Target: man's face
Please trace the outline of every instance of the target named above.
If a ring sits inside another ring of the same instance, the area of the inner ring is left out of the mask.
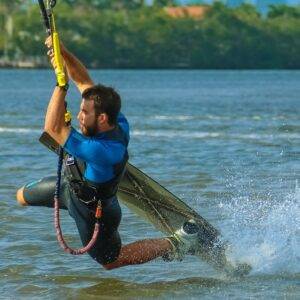
[[[97,117],[96,119],[94,105],[94,101],[92,100],[87,101],[83,99],[80,106],[80,110],[77,116],[77,118],[79,122],[80,128],[83,134],[83,135],[91,137],[97,134],[98,130]]]

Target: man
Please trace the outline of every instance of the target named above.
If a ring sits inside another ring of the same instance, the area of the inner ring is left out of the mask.
[[[103,212],[100,222],[100,233],[94,246],[88,253],[95,260],[108,270],[128,265],[140,264],[162,256],[169,261],[175,257],[181,259],[185,253],[192,252],[193,244],[193,236],[181,230],[172,237],[159,239],[151,239],[143,240],[122,246],[118,230],[121,218],[121,210],[115,194],[128,158],[127,149],[129,138],[129,125],[124,115],[120,113],[121,103],[120,95],[112,88],[102,85],[95,85],[82,63],[61,44],[61,50],[67,72],[78,88],[82,95],[82,100],[77,118],[79,122],[81,133],[66,124],[64,119],[65,103],[67,88],[55,86],[46,114],[44,131],[50,135],[69,155],[65,163],[65,174],[61,188],[60,207],[67,210],[76,223],[83,245],[86,245],[92,236],[94,228],[96,203],[101,200]],[[17,191],[17,200],[22,205],[42,206],[53,207],[53,200],[56,178],[52,176],[26,185]],[[77,161],[82,161],[86,164],[82,175],[77,178],[72,169],[78,168]],[[46,39],[46,45],[51,48],[51,38]],[[53,60],[51,49],[48,54]]]

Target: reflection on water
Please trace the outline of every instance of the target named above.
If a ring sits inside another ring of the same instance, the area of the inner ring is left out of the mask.
[[[212,278],[195,278],[191,278],[181,279],[174,281],[163,281],[144,284],[140,284],[124,281],[113,279],[104,279],[99,283],[95,285],[82,289],[78,295],[78,296],[89,295],[100,295],[103,297],[110,297],[108,296],[117,297],[133,298],[144,297],[162,297],[167,295],[171,296],[187,294],[187,290],[192,290],[194,286],[198,289],[207,288],[221,287],[225,283],[224,281]]]
[[[161,299],[200,299],[232,299],[249,299],[254,294],[260,294],[263,289],[267,299],[272,294],[273,281],[277,281],[277,287],[287,299],[296,299],[299,292],[298,283],[300,279],[300,274],[292,275],[266,275],[233,280],[226,278],[220,279],[200,277],[189,277],[172,281],[158,281],[150,283],[139,283],[113,278],[100,278],[89,276],[74,276],[45,276],[24,278],[25,282],[17,287],[15,291],[17,297],[30,297],[30,299],[41,299],[39,298],[54,299],[60,298],[67,299],[150,299],[156,298]]]

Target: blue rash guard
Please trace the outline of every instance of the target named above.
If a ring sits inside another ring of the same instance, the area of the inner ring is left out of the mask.
[[[127,147],[118,141],[110,140],[107,136],[107,132],[100,133],[93,137],[87,137],[72,128],[70,134],[65,143],[64,148],[69,154],[86,162],[86,169],[84,175],[85,178],[93,182],[100,183],[106,182],[110,180],[114,177],[114,173],[113,166],[122,161]],[[118,124],[126,135],[129,142],[129,125],[127,120],[123,114],[119,113],[117,120]]]

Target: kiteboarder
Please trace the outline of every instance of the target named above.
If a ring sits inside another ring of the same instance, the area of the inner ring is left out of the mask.
[[[83,246],[86,245],[92,236],[95,222],[95,211],[98,201],[101,200],[102,210],[102,216],[100,220],[100,233],[94,246],[88,251],[89,255],[108,270],[124,266],[144,263],[162,256],[165,260],[182,259],[183,255],[192,251],[195,232],[191,233],[181,229],[173,236],[167,238],[142,240],[126,245],[122,245],[118,229],[121,219],[121,210],[116,194],[128,157],[127,148],[129,140],[129,125],[125,116],[120,112],[121,106],[121,99],[119,94],[111,87],[100,84],[95,85],[84,65],[69,51],[61,43],[61,53],[65,64],[66,72],[76,85],[82,95],[82,100],[77,117],[81,132],[66,124],[64,116],[65,108],[65,98],[67,94],[68,84],[55,87],[46,112],[44,131],[68,152],[64,162],[64,175],[61,188],[60,207],[68,210],[71,217],[75,220]],[[55,189],[56,177],[50,176],[28,184],[17,191],[17,200],[22,205],[42,206],[53,207],[53,194]],[[45,43],[49,49],[48,54],[55,69],[55,62],[53,58],[52,41],[50,36]],[[83,172],[79,165],[79,161],[84,163]]]

